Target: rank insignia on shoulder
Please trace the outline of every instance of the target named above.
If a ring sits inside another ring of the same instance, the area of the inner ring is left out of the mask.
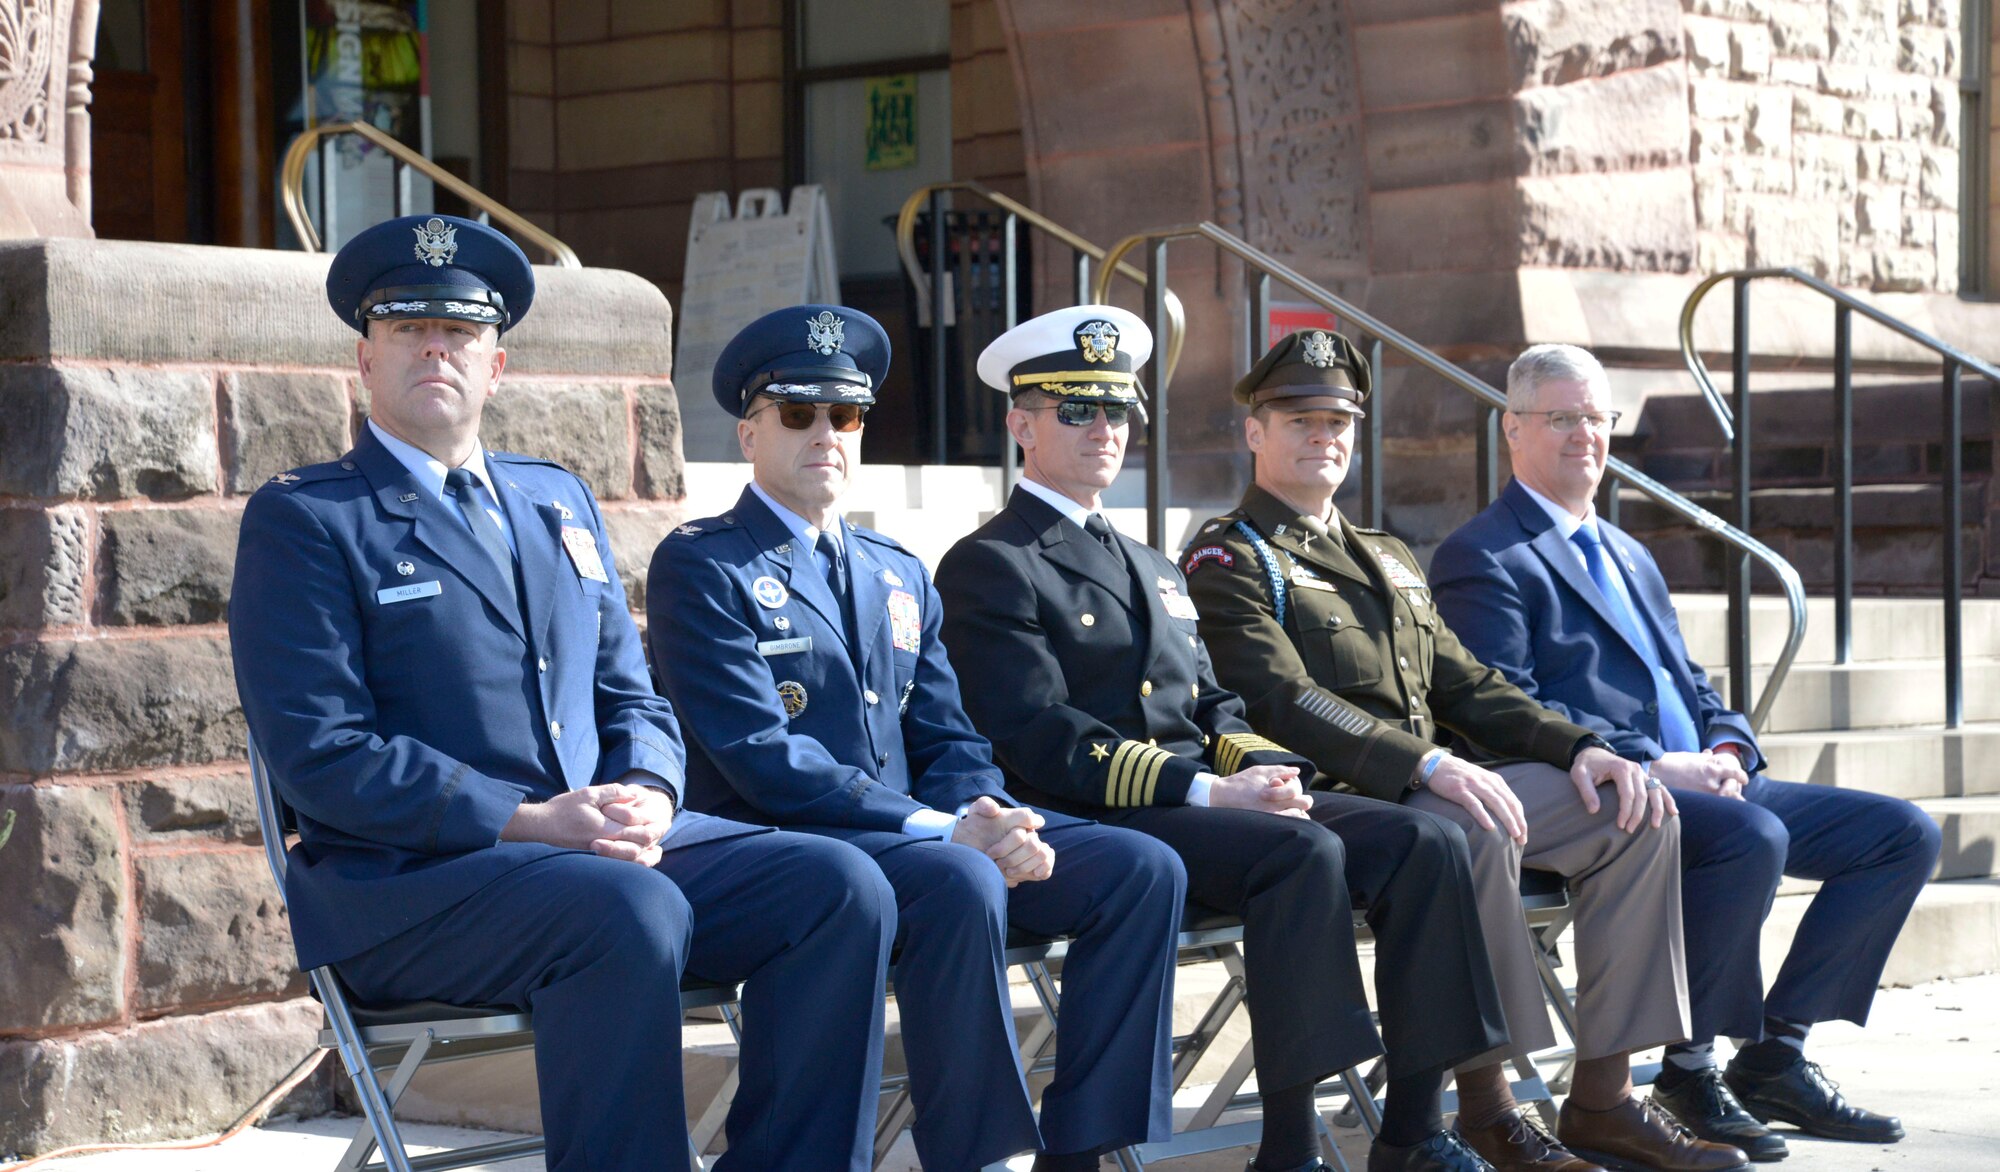
[[[1107,759],[1109,755],[1108,745],[1100,743],[1093,743],[1090,750],[1092,758],[1098,761],[1102,761]]]
[[[1223,547],[1218,545],[1209,545],[1192,550],[1188,553],[1182,571],[1191,576],[1198,567],[1206,562],[1215,562],[1226,567],[1234,567],[1234,556]]]
[[[273,482],[283,485],[288,485],[298,481],[302,478],[290,472],[276,474],[273,478]]]
[[[704,530],[698,525],[689,523],[677,527],[674,531],[675,534],[681,536],[692,536],[700,533]]]
[[[1200,532],[1204,535],[1221,528],[1221,522],[1209,522]]]

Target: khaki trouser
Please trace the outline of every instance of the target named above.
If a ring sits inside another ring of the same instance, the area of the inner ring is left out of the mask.
[[[1500,829],[1484,832],[1462,806],[1424,790],[1411,795],[1405,803],[1450,818],[1466,830],[1482,927],[1511,1036],[1510,1051],[1535,1051],[1556,1044],[1519,896],[1520,868],[1558,873],[1567,879],[1573,905],[1577,983],[1577,1058],[1589,1059],[1688,1039],[1690,1023],[1680,901],[1679,819],[1627,834],[1616,827],[1617,800],[1612,787],[1599,788],[1600,812],[1589,814],[1566,771],[1535,762],[1498,767],[1525,810],[1528,844],[1519,847]],[[1500,1059],[1498,1052],[1463,1066],[1467,1069]]]

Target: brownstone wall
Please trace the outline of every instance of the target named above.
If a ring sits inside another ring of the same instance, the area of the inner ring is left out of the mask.
[[[324,307],[325,256],[186,246],[47,240],[0,243],[0,894],[0,1155],[96,1140],[149,1140],[217,1129],[249,1105],[310,1048],[319,1017],[296,970],[285,913],[260,851],[225,623],[242,500],[278,471],[339,456],[363,422],[367,396],[354,377],[354,337]],[[604,501],[621,575],[637,601],[652,548],[681,517],[677,404],[667,383],[669,310],[656,289],[617,271],[542,270],[534,315],[508,338],[511,363],[482,437],[489,445],[546,454],[578,471]],[[299,1104],[325,1106],[332,1067]]]

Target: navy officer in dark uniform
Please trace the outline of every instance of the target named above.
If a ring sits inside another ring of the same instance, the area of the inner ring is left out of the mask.
[[[1442,1125],[1439,1088],[1452,1065],[1505,1043],[1500,1004],[1480,934],[1464,835],[1437,816],[1349,795],[1301,792],[1310,761],[1251,731],[1241,699],[1217,686],[1181,572],[1171,560],[1109,528],[1100,501],[1120,469],[1139,393],[1134,372],[1151,350],[1151,335],[1134,315],[1106,306],[1080,306],[1044,315],[1001,336],[979,358],[980,378],[1012,396],[1007,426],[1024,451],[1024,478],[1000,515],[956,545],[941,562],[936,582],[945,602],[944,639],[960,677],[978,682],[964,693],[974,725],[989,737],[1017,798],[1152,834],[1181,855],[1194,901],[1244,918],[1248,1003],[1264,1119],[1255,1170],[1320,1169],[1313,1090],[1320,1079],[1381,1053],[1356,955],[1351,907],[1364,906],[1376,937],[1377,984],[1390,1073],[1384,1127],[1370,1153],[1370,1171],[1489,1168]]]
[[[481,449],[479,420],[507,362],[501,333],[525,317],[535,290],[531,267],[511,241],[481,224],[451,217],[405,217],[364,230],[334,258],[326,283],[333,310],[361,334],[356,354],[373,415],[342,459],[280,474],[249,499],[243,520],[229,621],[239,690],[249,724],[300,827],[286,882],[292,927],[303,966],[331,964],[363,1003],[425,999],[532,1011],[548,1168],[565,1172],[647,1172],[686,1165],[678,987],[683,977],[745,982],[741,1087],[728,1114],[722,1169],[868,1169],[879,1082],[882,985],[894,923],[892,897],[865,855],[842,843],[709,817],[684,810],[684,751],[673,711],[652,689],[595,498],[575,475],[545,460]]]
[[[940,604],[924,565],[893,540],[842,518],[840,503],[857,467],[864,420],[890,362],[889,341],[875,320],[847,308],[810,305],[776,311],[747,326],[721,353],[712,379],[715,398],[733,416],[754,477],[730,513],[681,526],[656,549],[648,583],[649,638],[665,690],[689,723],[688,799],[693,809],[839,837],[867,852],[896,891],[900,931],[895,986],[916,1114],[913,1129],[921,1164],[932,1172],[978,1168],[1017,1152],[1039,1149],[1036,1169],[1096,1169],[1098,1153],[1170,1133],[1171,980],[1186,883],[1178,858],[1154,838],[1016,804],[960,704],[960,686],[939,640]],[[1016,1055],[1003,955],[1009,926],[1074,938],[1065,959],[1054,1078],[1044,1093],[1039,1133]]]

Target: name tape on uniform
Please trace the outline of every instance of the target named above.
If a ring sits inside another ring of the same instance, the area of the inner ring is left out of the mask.
[[[441,581],[434,580],[429,582],[417,583],[382,589],[377,592],[378,604],[385,605],[439,595],[441,591]]]
[[[811,651],[813,640],[811,636],[798,637],[778,640],[760,641],[755,645],[758,655],[767,657]]]

